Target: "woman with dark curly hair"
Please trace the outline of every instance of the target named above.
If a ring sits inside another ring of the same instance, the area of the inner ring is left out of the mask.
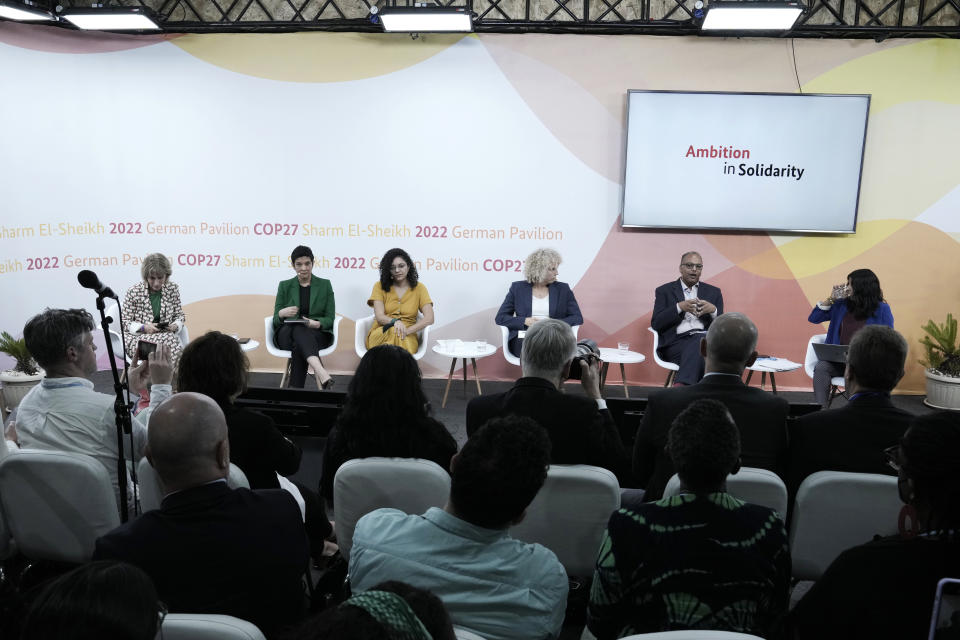
[[[433,303],[425,286],[418,282],[418,272],[408,253],[399,248],[393,248],[386,252],[380,263],[380,280],[374,286],[367,304],[373,308],[376,320],[366,338],[366,347],[370,349],[379,345],[387,344],[401,347],[414,354],[419,348],[418,333],[434,322]],[[418,319],[418,311],[423,316]]]
[[[898,473],[899,498],[904,502],[899,519],[900,535],[878,539],[842,552],[790,613],[788,621],[798,639],[842,638],[899,639],[927,637],[935,591],[940,578],[960,576],[960,416],[956,412],[944,411],[916,416],[898,445],[886,450],[888,464]]]
[[[351,459],[378,456],[429,459],[449,471],[450,460],[457,450],[457,444],[444,425],[430,416],[427,400],[421,388],[421,374],[416,362],[408,352],[401,348],[390,345],[381,345],[368,351],[361,360],[350,383],[345,403],[336,424],[330,431],[324,456],[321,480],[321,494],[328,500],[332,500],[334,475],[341,464]]]
[[[183,352],[176,378],[176,392],[196,392],[206,395],[215,401],[223,411],[227,423],[231,462],[243,471],[252,489],[280,488],[278,474],[286,477],[295,474],[299,469],[302,453],[300,447],[282,434],[271,418],[261,413],[235,405],[234,400],[246,390],[249,365],[248,359],[236,339],[217,331],[210,331],[187,345]],[[324,548],[324,540],[332,531],[322,501],[316,493],[303,485],[295,482],[306,504],[306,527],[314,557],[320,557]]]
[[[878,324],[894,328],[894,320],[889,305],[885,302],[878,278],[871,269],[856,269],[849,274],[845,285],[834,285],[831,295],[816,304],[808,317],[808,321],[815,324],[829,321],[825,344],[849,344],[852,337],[862,326]],[[814,369],[813,385],[816,400],[825,408],[828,404],[831,378],[844,375],[844,364],[819,360]]]

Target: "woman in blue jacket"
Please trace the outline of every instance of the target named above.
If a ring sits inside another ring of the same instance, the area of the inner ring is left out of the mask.
[[[878,278],[870,269],[858,269],[849,274],[845,285],[834,286],[832,294],[816,305],[810,313],[809,322],[817,324],[829,321],[825,342],[829,344],[848,344],[855,333],[865,325],[878,324],[894,328],[894,320],[889,305],[885,302]],[[825,408],[828,403],[831,377],[844,375],[844,365],[826,361],[819,361],[814,368],[813,386],[816,399]]]
[[[566,283],[557,281],[558,267],[562,260],[559,252],[548,248],[541,248],[529,255],[524,264],[524,272],[525,280],[513,282],[496,316],[496,324],[509,328],[508,349],[516,358],[521,355],[522,339],[518,337],[518,332],[523,331],[537,321],[544,318],[560,319],[572,326],[581,325],[584,321],[572,290]]]

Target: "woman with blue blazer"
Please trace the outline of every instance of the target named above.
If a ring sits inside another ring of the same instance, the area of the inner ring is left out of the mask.
[[[572,326],[581,325],[583,320],[578,304],[570,287],[565,283],[557,281],[558,269],[562,259],[559,253],[552,249],[542,248],[533,252],[526,260],[524,266],[525,280],[513,282],[496,316],[496,324],[509,328],[508,349],[516,358],[521,356],[522,339],[518,337],[518,332],[523,331],[537,321],[547,317],[561,320]]]
[[[849,274],[845,285],[837,285],[826,299],[818,302],[809,315],[808,321],[816,324],[829,321],[825,343],[830,344],[849,344],[851,338],[863,326],[876,324],[894,328],[894,320],[890,307],[884,300],[878,277],[869,269],[858,269]],[[825,361],[818,361],[814,368],[813,386],[816,399],[823,407],[828,406],[831,377],[844,375],[844,364]]]

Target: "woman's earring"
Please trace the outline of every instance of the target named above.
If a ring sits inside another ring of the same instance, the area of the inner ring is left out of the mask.
[[[901,537],[905,539],[911,539],[917,536],[919,532],[918,515],[915,507],[911,504],[907,503],[900,510],[898,521],[898,528]]]

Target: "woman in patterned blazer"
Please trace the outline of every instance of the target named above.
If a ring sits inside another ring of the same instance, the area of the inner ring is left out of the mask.
[[[129,288],[126,294],[122,310],[122,323],[124,330],[124,340],[127,354],[132,356],[135,352],[138,342],[142,341],[165,344],[170,348],[172,361],[174,365],[178,362],[183,346],[180,341],[179,332],[185,321],[178,286],[169,280],[172,270],[170,260],[161,253],[153,253],[145,257],[141,266],[142,281]]]

